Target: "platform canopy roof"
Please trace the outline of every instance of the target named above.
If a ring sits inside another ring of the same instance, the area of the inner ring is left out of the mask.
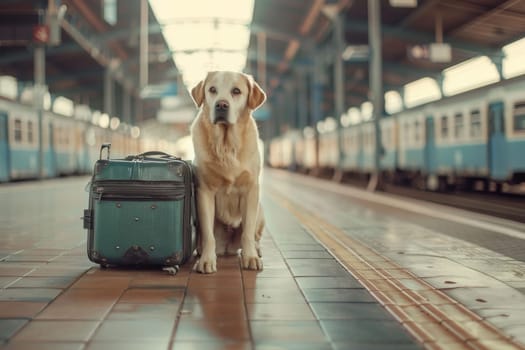
[[[103,108],[104,75],[109,67],[116,82],[115,95],[117,107],[127,90],[134,96],[140,96],[139,71],[139,42],[140,0],[3,0],[0,4],[0,75],[11,75],[28,84],[33,80],[33,28],[39,22],[38,7],[46,7],[51,3],[68,6],[61,23],[61,45],[46,48],[46,82],[52,94],[65,96],[77,102],[89,104],[96,109]],[[410,82],[423,77],[439,78],[444,69],[477,56],[486,56],[497,65],[503,57],[502,47],[525,36],[525,0],[417,0],[417,7],[398,7],[396,3],[408,1],[380,0],[382,29],[383,83],[385,90],[395,90]],[[332,76],[330,68],[333,60],[331,12],[341,14],[344,24],[347,49],[345,68],[346,105],[357,105],[368,99],[368,0],[254,0],[252,22],[244,25],[249,29],[245,70],[263,82],[271,98],[300,72],[309,72],[315,59],[321,59],[326,73],[326,94],[329,99]],[[154,85],[182,83],[181,71],[173,58],[177,49],[167,41],[168,35],[162,31],[166,27],[149,7],[148,83]],[[432,62],[427,56],[430,43],[445,42],[451,46],[451,60],[446,62]],[[154,118],[161,103],[155,99],[144,100],[144,119]],[[104,7],[117,4],[116,16],[104,18]],[[186,1],[170,1],[173,11],[177,13],[177,6],[185,7]],[[218,8],[216,17],[224,17]],[[208,46],[194,49],[209,50]],[[212,20],[211,28],[218,25]]]

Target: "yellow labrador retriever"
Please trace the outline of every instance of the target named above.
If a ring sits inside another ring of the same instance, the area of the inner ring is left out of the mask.
[[[262,270],[262,263],[259,247],[259,243],[264,225],[264,217],[259,201],[259,181],[262,163],[258,146],[259,134],[251,112],[266,100],[266,95],[251,76],[239,72],[218,71],[208,73],[205,79],[197,84],[191,91],[192,97],[200,110],[191,127],[191,132],[195,155],[194,164],[196,168],[197,186],[197,204],[199,219],[199,249],[200,257],[195,266],[196,270],[202,273],[212,273],[217,271],[216,256],[222,254],[236,254],[241,247],[241,258],[243,269]]]

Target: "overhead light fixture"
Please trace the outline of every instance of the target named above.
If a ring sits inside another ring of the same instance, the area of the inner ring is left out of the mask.
[[[418,7],[417,6],[417,0],[389,0],[390,5],[393,7],[412,8]]]

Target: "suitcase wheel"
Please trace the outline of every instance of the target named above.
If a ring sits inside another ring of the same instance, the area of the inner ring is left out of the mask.
[[[180,268],[179,265],[175,265],[173,266],[165,267],[164,266],[162,270],[168,272],[168,274],[172,275],[176,275]]]

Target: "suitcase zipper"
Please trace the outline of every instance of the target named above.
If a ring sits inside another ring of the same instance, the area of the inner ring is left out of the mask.
[[[125,182],[106,181],[102,182],[98,182],[93,185],[93,190],[95,199],[102,200],[179,200],[185,198],[185,191],[184,184],[168,182],[158,182],[144,181],[131,183],[127,181]]]

